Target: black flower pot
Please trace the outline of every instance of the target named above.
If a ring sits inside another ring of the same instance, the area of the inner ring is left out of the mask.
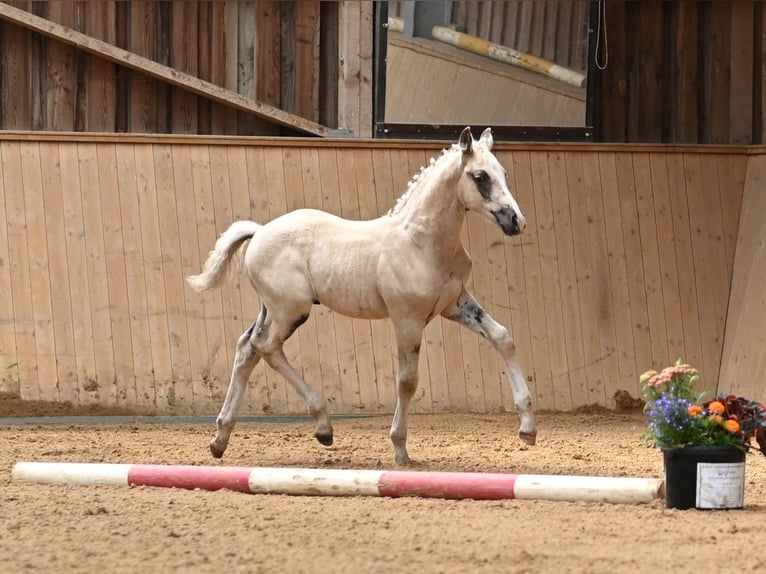
[[[681,448],[661,448],[664,458],[666,507],[678,509],[698,508],[703,509],[730,509],[743,507],[745,464],[746,452],[734,446],[689,446]]]

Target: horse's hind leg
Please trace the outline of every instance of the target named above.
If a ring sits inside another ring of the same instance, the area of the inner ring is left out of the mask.
[[[515,346],[506,327],[494,320],[477,302],[469,293],[464,290],[455,302],[444,311],[442,315],[467,327],[489,340],[502,357],[507,368],[515,404],[519,414],[521,423],[519,433],[521,440],[528,444],[533,445],[536,441],[536,425],[531,405],[531,396],[522,371],[515,356]]]
[[[304,398],[310,415],[316,420],[315,437],[322,445],[329,446],[333,445],[333,430],[327,409],[326,401],[322,395],[312,390],[297,371],[289,363],[283,351],[283,342],[291,336],[296,329],[308,319],[308,313],[304,313],[291,321],[276,320],[272,319],[261,339],[256,340],[256,347],[259,353],[270,366],[287,380],[300,394]]]
[[[262,307],[258,320],[239,338],[230,382],[224,402],[216,421],[217,431],[215,438],[209,444],[209,448],[213,457],[221,458],[226,450],[230,436],[236,424],[239,407],[250,374],[261,358],[252,345],[252,340],[256,333],[262,329],[266,316],[266,308]]]
[[[398,351],[397,398],[395,411],[389,435],[393,445],[395,462],[399,465],[409,465],[411,461],[406,450],[407,432],[407,417],[411,400],[416,391],[418,382],[418,361],[424,324],[418,320],[394,321]]]

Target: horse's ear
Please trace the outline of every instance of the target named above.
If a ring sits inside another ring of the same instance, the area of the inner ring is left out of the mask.
[[[465,127],[462,131],[460,135],[459,142],[460,148],[465,156],[472,152],[473,137],[471,132],[470,127]]]
[[[479,140],[484,142],[489,150],[491,150],[493,146],[494,140],[491,128],[489,127],[483,131]]]

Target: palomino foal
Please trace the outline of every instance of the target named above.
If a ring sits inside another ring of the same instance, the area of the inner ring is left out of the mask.
[[[519,437],[528,444],[535,444],[536,428],[528,387],[515,355],[515,347],[507,329],[492,318],[464,287],[472,264],[459,238],[467,210],[474,211],[501,228],[507,236],[523,233],[527,221],[507,186],[505,170],[492,152],[493,136],[489,128],[475,141],[469,128],[463,129],[458,141],[410,182],[408,189],[388,214],[369,221],[346,220],[318,210],[298,209],[262,225],[251,221],[236,221],[219,237],[200,274],[186,279],[198,293],[221,285],[233,255],[246,244],[243,261],[247,276],[262,300],[258,320],[239,338],[229,388],[217,421],[217,433],[209,446],[213,457],[220,458],[226,450],[249,375],[261,357],[301,394],[316,421],[315,436],[322,445],[332,445],[333,431],[324,397],[311,389],[286,358],[282,344],[307,320],[313,304],[322,304],[335,311],[351,317],[371,319],[390,318],[394,324],[398,353],[397,400],[390,432],[396,464],[405,465],[411,463],[406,447],[408,409],[418,383],[418,360],[424,328],[437,314],[462,324],[489,340],[505,362],[520,422]]]

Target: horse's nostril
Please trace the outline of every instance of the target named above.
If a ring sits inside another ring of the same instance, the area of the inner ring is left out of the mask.
[[[519,233],[523,232],[526,226],[526,221],[525,217],[521,216],[520,218],[517,214],[514,214],[513,218],[513,222],[516,227],[518,228],[519,232]]]

